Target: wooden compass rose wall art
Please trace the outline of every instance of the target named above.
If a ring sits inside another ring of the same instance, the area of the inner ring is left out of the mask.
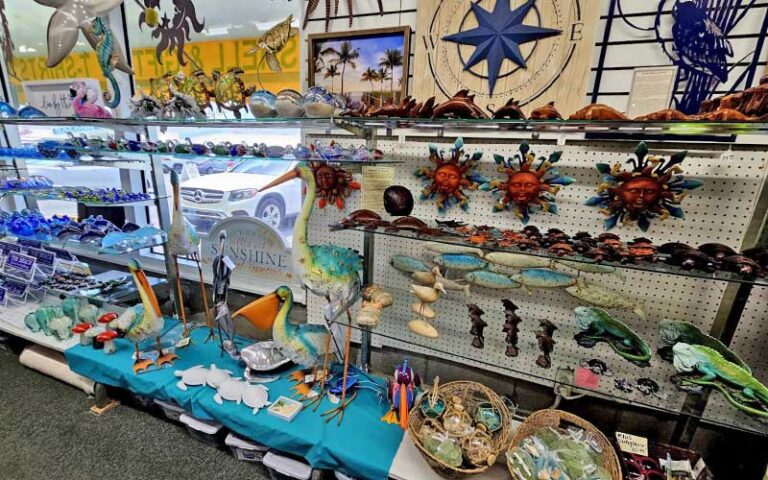
[[[598,0],[420,0],[418,4],[417,37],[413,95],[417,98],[428,98],[434,95],[441,101],[464,89],[475,95],[475,103],[489,111],[498,109],[514,97],[526,113],[553,100],[560,111],[569,112],[578,110],[583,104],[586,93],[600,9]]]

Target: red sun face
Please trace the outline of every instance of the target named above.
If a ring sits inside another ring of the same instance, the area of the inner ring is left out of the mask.
[[[325,190],[332,190],[336,185],[336,173],[332,167],[326,166],[322,166],[317,169],[315,174],[317,185],[320,189]]]
[[[450,194],[458,190],[463,176],[459,168],[453,164],[446,164],[441,166],[435,171],[434,180],[438,192],[442,194]]]
[[[510,199],[519,206],[525,206],[529,204],[539,196],[541,183],[537,175],[529,172],[518,172],[511,175],[507,182],[507,192]]]
[[[641,212],[656,204],[660,200],[662,188],[656,180],[648,177],[638,177],[628,181],[621,185],[619,194],[626,210],[630,212]]]

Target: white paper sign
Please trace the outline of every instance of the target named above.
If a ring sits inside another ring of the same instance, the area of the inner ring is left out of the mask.
[[[616,431],[616,438],[620,450],[628,453],[632,453],[643,456],[648,456],[648,442],[647,438],[637,436]]]
[[[101,88],[98,80],[90,78],[72,78],[70,79],[63,79],[40,81],[26,81],[22,83],[27,103],[31,106],[37,108],[47,115],[55,117],[74,116],[74,112],[72,106],[72,98],[70,92],[70,87],[74,82],[79,81],[84,83],[89,91],[89,98],[96,99],[96,104],[104,106]]]
[[[628,118],[633,118],[668,108],[671,101],[677,70],[675,66],[671,67],[635,68],[627,111]]]

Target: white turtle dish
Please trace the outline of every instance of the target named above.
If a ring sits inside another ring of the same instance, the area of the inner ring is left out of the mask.
[[[268,388],[262,385],[246,385],[242,393],[242,400],[244,404],[253,409],[252,413],[255,415],[262,408],[270,405],[271,404],[268,400]]]
[[[187,390],[189,386],[201,386],[206,384],[206,380],[211,370],[200,365],[184,370],[176,370],[174,373],[175,376],[180,378],[176,385],[180,390],[185,391]]]
[[[212,388],[218,389],[221,384],[226,380],[230,379],[232,372],[230,371],[217,368],[215,364],[211,364],[209,373],[206,377],[206,384]]]
[[[219,404],[223,405],[224,400],[235,402],[239,405],[241,403],[243,394],[246,384],[235,378],[228,378],[221,383],[216,394],[214,396],[214,401]]]

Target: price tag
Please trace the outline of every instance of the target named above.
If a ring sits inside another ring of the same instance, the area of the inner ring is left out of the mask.
[[[648,457],[648,442],[647,438],[637,436],[616,431],[616,436],[617,442],[621,451],[635,454]]]
[[[229,256],[224,256],[223,261],[226,266],[231,270],[233,270],[236,268],[236,264],[231,260]]]
[[[38,264],[53,268],[56,260],[56,254],[42,249],[31,247],[27,249],[27,254],[32,257],[36,258]]]
[[[42,242],[33,240],[22,239],[18,239],[17,244],[23,247],[40,249],[41,247],[42,249]]]
[[[566,144],[566,138],[565,134],[562,134],[558,136],[557,141],[557,146],[565,146]]]
[[[0,288],[0,305],[5,306],[6,306],[7,300],[6,295],[7,291],[5,288],[1,287]]]
[[[25,283],[8,279],[3,283],[8,295],[10,296],[22,298],[26,295],[29,285]]]
[[[575,386],[579,387],[593,390],[597,390],[598,386],[599,386],[600,376],[596,374],[587,368],[580,367],[576,369],[575,376]]]
[[[175,346],[177,348],[182,348],[186,347],[190,344],[191,338],[189,337],[185,337],[178,341]]]
[[[16,252],[11,252],[7,257],[3,268],[3,272],[10,276],[29,281],[31,281],[34,275],[37,259],[28,255]]]
[[[0,241],[0,252],[6,255],[12,252],[21,252],[21,245],[4,241]]]

